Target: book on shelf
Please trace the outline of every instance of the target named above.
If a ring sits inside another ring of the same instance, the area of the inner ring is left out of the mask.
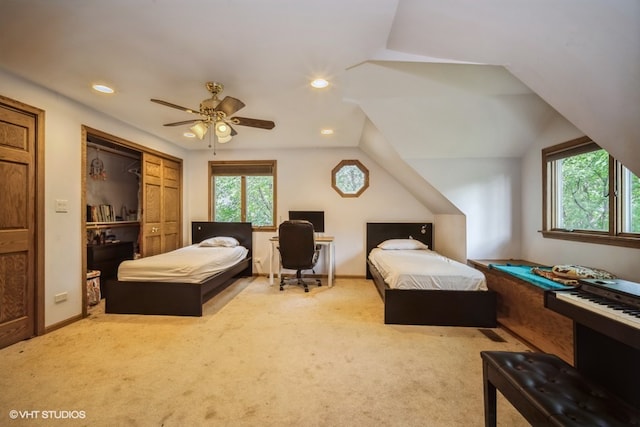
[[[112,205],[106,204],[99,205],[87,205],[87,222],[115,222],[116,218],[115,211]]]

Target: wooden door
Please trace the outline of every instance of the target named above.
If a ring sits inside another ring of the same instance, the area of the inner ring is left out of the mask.
[[[162,223],[162,248],[164,252],[176,249],[182,246],[181,237],[181,164],[167,159],[163,159],[162,199],[163,200]]]
[[[4,102],[5,98],[0,98],[0,348],[31,337],[36,334],[36,298],[37,284],[36,233],[37,183],[36,179],[38,140],[37,131],[38,117],[16,108]]]
[[[148,153],[143,153],[143,188],[142,237],[142,256],[150,256],[176,249],[181,246],[181,163],[162,158]]]
[[[141,230],[142,235],[141,244],[141,254],[145,257],[162,253],[161,235],[160,231],[162,222],[161,214],[162,208],[162,200],[161,196],[162,188],[162,158],[150,154],[143,153],[142,169],[143,173],[142,180],[143,182],[142,203],[143,208]]]

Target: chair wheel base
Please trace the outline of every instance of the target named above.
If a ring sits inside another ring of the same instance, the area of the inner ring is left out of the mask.
[[[280,291],[283,291],[284,289],[285,282],[289,280],[296,280],[296,284],[299,286],[303,287],[304,291],[304,292],[308,293],[309,291],[309,286],[313,286],[313,282],[304,282],[306,281],[299,279],[301,278],[289,278],[287,279],[283,279],[280,284]],[[316,285],[321,288],[322,284],[322,283],[320,279],[315,279]]]

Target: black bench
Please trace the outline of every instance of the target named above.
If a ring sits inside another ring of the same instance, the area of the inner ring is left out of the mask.
[[[483,362],[484,402],[485,410],[485,426],[496,426],[496,388],[533,426],[640,426],[640,410],[633,408],[582,376],[577,370],[556,356],[552,354],[523,352],[482,351],[481,355]]]

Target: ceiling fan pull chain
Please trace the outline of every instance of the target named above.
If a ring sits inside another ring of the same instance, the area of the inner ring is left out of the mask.
[[[212,134],[214,134],[213,139],[213,155],[215,158],[216,154],[216,139],[215,132],[210,132],[209,135],[209,143],[208,148],[212,148],[211,140],[212,138]]]

